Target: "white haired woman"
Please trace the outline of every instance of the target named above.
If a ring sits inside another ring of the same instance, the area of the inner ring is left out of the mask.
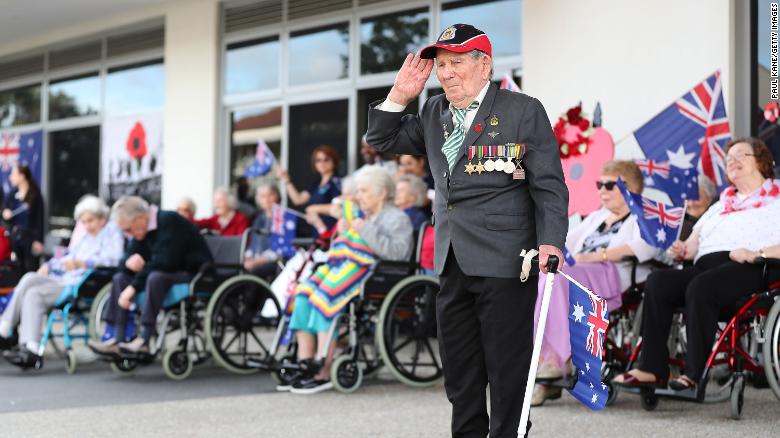
[[[369,270],[367,266],[377,259],[398,261],[409,259],[412,249],[412,227],[407,215],[393,205],[394,184],[391,176],[381,167],[364,168],[354,176],[357,192],[356,199],[362,214],[347,213],[338,222],[340,237],[334,240],[326,266],[320,268],[307,280],[297,286],[290,328],[295,331],[298,344],[298,359],[305,368],[317,371],[299,374],[289,385],[280,385],[278,389],[300,394],[311,394],[332,388],[329,366],[334,352],[327,350],[329,329],[332,322],[341,312],[351,299],[359,293],[359,286]],[[350,242],[357,242],[360,253],[355,259],[343,255],[354,249]],[[340,273],[353,271],[355,275],[337,275],[338,279],[332,283],[328,273]],[[324,360],[323,367],[313,366],[316,357],[317,362]],[[356,262],[356,258],[373,260],[369,263]],[[345,209],[350,209],[350,203],[345,203]]]
[[[204,219],[200,219],[192,221],[198,228],[216,231],[222,236],[240,236],[249,226],[249,219],[237,210],[238,202],[235,197],[223,188],[218,188],[214,193],[213,199],[214,211],[214,215]]]
[[[418,230],[423,223],[431,220],[431,213],[423,207],[427,200],[426,194],[427,188],[426,184],[423,179],[415,175],[409,174],[403,174],[398,177],[396,181],[395,198],[395,205],[409,216],[414,230]]]
[[[0,348],[7,349],[12,347],[10,339],[13,329],[19,324],[19,350],[5,352],[4,356],[9,362],[23,368],[29,367],[40,359],[39,342],[44,314],[55,302],[59,295],[69,286],[77,284],[89,268],[105,266],[116,266],[123,253],[124,240],[121,232],[116,225],[108,220],[110,210],[103,200],[89,194],[81,199],[75,208],[74,217],[85,230],[85,234],[69,251],[64,257],[53,259],[41,266],[38,272],[25,274],[16,287],[11,301],[0,319]]]

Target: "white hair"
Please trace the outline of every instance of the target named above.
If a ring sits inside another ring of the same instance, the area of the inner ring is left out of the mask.
[[[114,204],[111,211],[111,216],[114,221],[118,221],[122,219],[127,220],[132,220],[143,214],[148,214],[149,210],[149,204],[141,198],[137,196],[127,196],[127,195],[119,198]]]
[[[185,196],[180,199],[179,203],[185,203],[187,207],[192,213],[193,215],[196,213],[197,207],[194,201],[189,197]]]
[[[716,199],[718,196],[717,189],[715,185],[710,178],[705,175],[699,175],[698,180],[698,186],[704,193],[707,196],[712,200]]]
[[[92,195],[85,195],[78,202],[74,209],[74,219],[78,221],[84,213],[89,213],[100,219],[106,219],[110,212],[110,210],[106,203],[99,197]]]
[[[397,179],[397,183],[401,183],[403,182],[408,184],[411,192],[415,197],[415,206],[419,207],[423,205],[427,195],[427,186],[425,182],[418,176],[410,174],[402,174]]]
[[[488,57],[490,60],[491,69],[490,70],[490,75],[489,79],[492,80],[494,75],[494,67],[492,57],[481,51],[476,49],[469,52],[468,53],[474,61],[478,61],[483,57]]]
[[[371,189],[376,195],[380,195],[382,191],[386,191],[386,198],[388,201],[394,198],[395,185],[391,176],[385,169],[379,166],[371,165],[363,168],[354,175],[355,184],[359,185],[362,183],[368,184]]]
[[[230,209],[235,210],[238,208],[238,201],[235,195],[230,192],[227,188],[223,187],[219,187],[214,191],[214,195],[221,194],[225,195],[227,199],[228,205]]]

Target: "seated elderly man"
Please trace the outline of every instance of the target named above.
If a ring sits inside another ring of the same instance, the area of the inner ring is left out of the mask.
[[[195,226],[175,212],[159,210],[142,199],[134,196],[122,196],[113,206],[112,215],[123,232],[132,238],[125,253],[121,271],[114,276],[109,301],[102,318],[115,327],[114,337],[103,342],[90,341],[89,346],[98,354],[118,354],[122,352],[134,354],[149,353],[149,341],[155,330],[155,323],[165,297],[172,285],[189,282],[202,265],[213,260],[207,245]],[[141,308],[141,335],[128,343],[124,343],[128,312],[137,294],[146,290],[145,303],[138,303]]]
[[[644,292],[642,335],[642,351],[636,368],[613,379],[618,385],[633,387],[670,387],[677,391],[694,389],[699,385],[717,333],[719,316],[736,311],[737,302],[763,289],[763,265],[752,263],[757,257],[772,258],[780,257],[780,180],[773,178],[773,161],[769,150],[762,140],[754,138],[733,139],[726,147],[726,174],[731,185],[721,193],[719,201],[712,205],[696,224],[690,236],[683,242],[676,242],[668,251],[673,257],[693,261],[693,265],[682,269],[657,270],[648,277]],[[669,354],[667,343],[674,314],[677,307],[684,307],[687,348],[684,373],[670,382]],[[768,276],[771,283],[778,280],[780,272],[769,269]]]
[[[223,236],[237,236],[242,234],[249,226],[249,219],[237,210],[238,202],[235,197],[223,188],[218,188],[215,192],[213,197],[214,215],[208,218],[194,220],[193,222],[198,228],[216,231]]]
[[[408,260],[412,250],[412,228],[408,217],[393,205],[394,184],[391,176],[385,170],[378,167],[368,167],[355,174],[359,211],[354,211],[350,201],[344,203],[344,213],[338,224],[340,236],[335,239],[331,247],[327,264],[317,269],[311,277],[298,285],[295,290],[294,310],[291,317],[290,328],[295,331],[298,344],[298,359],[304,368],[314,371],[298,375],[290,384],[280,385],[278,389],[300,394],[311,394],[333,388],[329,379],[333,350],[327,351],[329,329],[332,322],[358,293],[360,285],[368,274],[370,265],[379,260]],[[323,367],[318,365],[324,359]]]
[[[182,197],[179,201],[176,206],[176,212],[185,218],[190,221],[194,221],[197,208],[195,202],[189,197]]]
[[[396,179],[395,202],[396,206],[407,214],[412,224],[414,230],[418,230],[423,223],[431,219],[430,211],[422,207],[427,201],[426,197],[427,187],[425,183],[420,177],[409,174],[402,174]]]
[[[89,195],[81,199],[75,208],[74,216],[85,232],[64,257],[53,259],[42,265],[38,271],[25,274],[17,286],[10,302],[0,319],[0,349],[6,349],[11,347],[10,339],[12,330],[19,324],[19,351],[6,352],[5,358],[14,365],[24,368],[30,367],[41,359],[42,349],[39,343],[44,315],[66,288],[78,284],[89,269],[101,266],[116,266],[122,254],[124,241],[121,232],[115,223],[108,221],[109,208],[102,199]]]

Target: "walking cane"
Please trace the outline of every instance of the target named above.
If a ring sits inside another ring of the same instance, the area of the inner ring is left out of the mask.
[[[550,256],[547,265],[548,272],[546,276],[537,329],[533,345],[533,350],[525,392],[521,418],[518,430],[518,436],[526,436],[527,425],[533,388],[535,383],[535,378],[538,366],[538,362],[545,329],[551,293],[555,275],[557,271],[559,260],[557,256]]]

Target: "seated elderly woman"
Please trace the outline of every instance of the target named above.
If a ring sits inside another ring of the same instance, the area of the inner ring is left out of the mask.
[[[313,371],[299,374],[288,384],[279,386],[278,390],[289,390],[294,393],[311,394],[332,388],[329,369],[333,353],[333,342],[328,352],[328,334],[331,324],[353,297],[359,294],[360,284],[368,274],[372,264],[379,260],[408,260],[412,250],[412,228],[408,217],[392,204],[394,189],[392,178],[385,170],[378,168],[365,168],[355,175],[357,202],[362,213],[352,211],[350,201],[344,203],[345,214],[338,222],[340,236],[335,239],[329,252],[327,264],[322,266],[308,279],[297,286],[290,328],[295,331],[298,344],[298,359],[304,369]]]
[[[184,196],[180,199],[177,204],[175,210],[178,213],[186,219],[190,221],[194,221],[197,208],[195,202],[189,197]]]
[[[684,374],[668,384],[675,390],[695,389],[702,374],[709,354],[714,343],[720,314],[734,310],[741,299],[762,290],[762,265],[751,263],[758,257],[780,257],[780,228],[777,221],[780,216],[780,180],[772,179],[772,157],[766,145],[755,137],[732,140],[726,147],[726,172],[731,185],[721,193],[720,198],[701,218],[694,227],[691,236],[684,242],[676,242],[668,251],[674,256],[695,262],[692,266],[680,270],[674,269],[655,271],[648,278],[645,286],[642,334],[642,349],[637,368],[615,378],[614,382],[623,386],[647,386],[666,387],[669,375],[667,340],[675,308],[684,307],[687,342],[686,360]],[[780,272],[770,272],[770,282],[780,278]]]
[[[235,197],[223,188],[218,188],[215,192],[213,197],[214,211],[214,215],[208,218],[202,219],[197,219],[192,221],[198,228],[216,231],[223,236],[237,236],[242,234],[249,226],[249,219],[237,210],[238,203]]]
[[[94,196],[86,196],[76,205],[74,217],[83,226],[85,233],[64,257],[51,260],[41,266],[37,273],[28,273],[24,275],[15,290],[11,301],[0,319],[0,348],[5,349],[10,348],[10,337],[15,326],[19,325],[19,350],[5,353],[5,358],[13,364],[25,368],[32,366],[35,362],[41,359],[41,350],[39,343],[41,336],[41,327],[45,312],[52,306],[66,287],[78,284],[88,269],[100,266],[116,266],[123,253],[123,236],[117,225],[108,221],[109,209],[101,199]]]
[[[279,254],[272,249],[268,233],[270,232],[274,206],[280,203],[280,193],[277,187],[269,182],[256,187],[255,201],[260,210],[252,225],[252,229],[262,231],[258,233],[254,233],[250,236],[249,243],[244,261],[244,268],[252,274],[262,278],[269,278],[277,272],[277,262],[280,258]]]
[[[634,256],[642,263],[656,256],[657,250],[642,240],[637,222],[616,185],[617,178],[622,178],[631,192],[641,193],[643,189],[643,177],[637,165],[631,161],[609,161],[603,165],[600,179],[596,184],[600,197],[602,208],[592,213],[567,234],[566,245],[576,261],[576,266],[566,267],[566,272],[576,278],[585,286],[599,293],[608,303],[608,308],[614,310],[621,306],[621,292],[628,288],[631,282],[631,264],[620,261],[626,256]],[[537,376],[541,378],[557,378],[567,372],[565,364],[571,355],[569,332],[561,327],[567,327],[569,282],[563,277],[556,279],[551,297],[547,323]],[[560,398],[561,388],[538,384],[534,388],[532,406],[543,404],[545,400]],[[535,317],[537,322],[541,304],[541,294],[544,288],[544,278],[540,277]],[[649,272],[648,268],[641,265],[637,269],[637,281],[644,281]]]
[[[430,211],[423,208],[427,199],[426,197],[427,187],[425,183],[420,177],[409,174],[400,175],[396,180],[395,199],[395,205],[409,216],[414,230],[418,230],[423,223],[431,220],[431,215]]]
[[[704,175],[699,175],[698,180],[699,198],[695,200],[692,199],[687,201],[685,214],[680,234],[680,239],[684,240],[689,237],[695,224],[710,207],[717,197],[717,190],[714,184],[710,178]]]

